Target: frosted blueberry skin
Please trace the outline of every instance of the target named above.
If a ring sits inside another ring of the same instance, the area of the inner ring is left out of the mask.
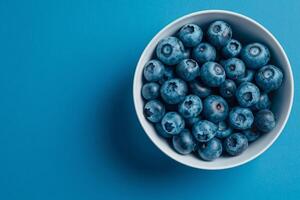
[[[216,52],[215,48],[211,45],[207,43],[200,43],[200,44],[196,46],[193,50],[193,58],[198,62],[202,64],[209,61],[215,61],[216,59]]]
[[[162,39],[158,44],[156,48],[156,54],[159,60],[161,61],[167,65],[175,65],[179,63],[180,61],[186,57],[186,52],[182,43],[178,38],[174,37],[169,37]]]
[[[202,159],[206,161],[210,161],[214,160],[219,157],[221,156],[223,149],[222,144],[220,140],[216,138],[214,138],[212,139],[206,143],[203,143],[199,145],[198,154],[200,157]]]
[[[183,130],[185,126],[185,122],[184,120],[178,113],[174,112],[169,112],[165,114],[165,115],[162,119],[161,124],[163,128],[164,131],[169,134],[174,135],[178,134]]]
[[[224,121],[222,121],[217,124],[218,128],[216,132],[216,137],[220,138],[221,139],[228,137],[232,132],[233,131],[231,127],[227,125],[228,124]]]
[[[236,98],[240,106],[245,107],[250,107],[256,104],[259,100],[260,96],[260,92],[258,87],[254,84],[250,82],[242,82],[238,87],[236,91]]]
[[[220,86],[219,91],[222,97],[227,98],[231,98],[235,96],[236,90],[236,86],[235,82],[229,79],[226,79]]]
[[[161,137],[166,138],[171,138],[172,136],[173,135],[166,133],[168,132],[165,132],[161,124],[162,123],[156,123],[155,125],[155,129],[156,131]]]
[[[201,112],[203,107],[202,105],[202,101],[198,96],[194,95],[187,95],[184,100],[179,104],[178,109],[179,113],[185,118],[190,118],[198,116]]]
[[[151,100],[157,98],[159,96],[160,86],[160,85],[154,82],[149,82],[151,83],[147,83],[143,85],[142,90],[142,96],[147,100]]]
[[[186,59],[190,58],[191,53],[191,49],[186,48],[184,54],[184,59]]]
[[[253,142],[259,138],[261,134],[260,133],[258,130],[254,130],[256,131],[250,129],[246,129],[248,130],[245,130],[242,132],[244,136],[245,135],[249,143]]]
[[[198,80],[195,80],[191,82],[190,81],[189,85],[192,93],[200,97],[200,98],[204,98],[208,96],[212,93],[212,90],[208,87],[206,86]]]
[[[216,95],[211,95],[204,99],[203,104],[203,114],[205,118],[212,122],[217,123],[221,121],[225,120],[228,115],[228,110],[229,110],[227,102],[221,97]]]
[[[163,76],[165,68],[165,66],[158,60],[154,59],[147,62],[144,67],[143,73],[146,80],[150,82],[152,81],[156,81],[160,80]]]
[[[194,124],[198,122],[203,118],[199,115],[200,116],[195,117],[187,118],[185,120],[187,126],[192,127],[193,127]]]
[[[254,124],[257,129],[265,133],[269,132],[275,127],[276,123],[274,114],[270,110],[266,109],[265,109],[258,111],[255,115]]]
[[[173,136],[172,140],[173,148],[179,153],[184,155],[189,154],[194,150],[196,145],[196,141],[194,139],[192,135],[188,129],[184,129],[178,134]]]
[[[217,87],[221,85],[225,80],[226,77],[225,72],[222,66],[219,64],[215,62],[205,62],[207,63],[203,64],[200,70],[200,77],[203,83],[210,87]]]
[[[183,59],[176,67],[176,72],[179,77],[186,81],[191,81],[195,79],[199,74],[200,72],[200,68],[197,62],[191,59]]]
[[[250,109],[246,108],[239,107],[235,107],[230,111],[229,116],[229,122],[231,127],[235,129],[242,130],[250,129],[254,121],[254,117],[253,114]]]
[[[238,41],[234,39],[231,39],[222,49],[222,54],[225,58],[229,58],[236,57],[240,54],[242,47],[241,43]]]
[[[213,123],[209,121],[205,120],[202,120],[194,124],[193,129],[192,127],[192,132],[196,140],[200,142],[206,142],[212,139],[215,135],[217,130],[217,126]]]
[[[162,86],[161,85],[160,93],[162,98],[166,103],[171,104],[177,104],[184,100],[185,97],[188,91],[187,85],[183,80],[176,78],[175,78],[164,82]]]
[[[243,61],[237,58],[229,58],[229,59],[224,61],[223,64],[224,69],[227,77],[233,80],[236,80],[244,77],[246,69],[245,65]]]
[[[209,42],[213,45],[218,48],[220,48],[226,45],[231,40],[232,36],[232,30],[229,24],[223,21],[219,21],[221,20],[217,21],[216,21],[211,24],[210,25],[207,31],[207,35]]]
[[[232,156],[236,156],[240,154],[245,150],[248,148],[248,141],[246,136],[240,133],[233,133],[233,134],[229,136],[224,140],[224,144],[223,145],[225,150],[228,154]]]
[[[252,81],[254,78],[255,72],[252,70],[246,69],[245,72],[244,76],[240,78],[239,78],[235,81],[239,84],[243,82],[252,82]]]
[[[264,109],[269,109],[271,106],[271,102],[269,97],[267,93],[263,93],[262,95],[261,93],[259,100],[256,104],[251,107],[252,110],[256,111]]]
[[[277,67],[273,65],[268,65],[259,69],[255,77],[256,84],[264,91],[267,92],[273,91],[279,88],[282,84],[283,78],[283,74],[281,70]]]
[[[260,43],[251,43],[253,44],[249,44],[244,47],[241,52],[241,57],[242,59],[245,63],[247,67],[247,68],[254,69],[258,69],[262,67],[268,63],[270,59],[270,53],[268,48],[264,45]]]
[[[187,24],[183,26],[178,33],[178,36],[179,38],[186,47],[194,47],[200,43],[202,39],[203,35],[203,31],[202,30],[198,25],[192,24]]]
[[[160,101],[156,100],[152,100],[148,102],[147,102],[144,107],[144,114],[147,119],[151,122],[156,123],[160,121],[164,115],[165,113],[165,107]]]
[[[162,78],[157,82],[162,85],[165,81],[169,80],[175,77],[175,75],[174,71],[172,67],[169,67],[165,66],[165,68]]]

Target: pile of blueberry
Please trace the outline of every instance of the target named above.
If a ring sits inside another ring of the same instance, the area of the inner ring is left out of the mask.
[[[253,43],[242,46],[241,42],[232,38],[232,27],[224,21],[215,21],[208,26],[205,36],[201,28],[195,24],[187,24],[182,27],[175,36],[168,37],[161,40],[156,47],[156,57],[146,63],[143,71],[144,79],[144,84],[141,91],[143,98],[147,101],[144,107],[144,115],[155,127],[158,134],[170,142],[175,150],[181,154],[187,154],[194,153],[205,161],[211,161],[223,155],[235,156],[240,154],[248,147],[248,143],[255,141],[262,134],[270,132],[275,126],[275,116],[270,109],[271,105],[270,97],[272,92],[281,86],[283,79],[283,72],[277,67],[270,64],[270,53],[268,48],[260,43]]]

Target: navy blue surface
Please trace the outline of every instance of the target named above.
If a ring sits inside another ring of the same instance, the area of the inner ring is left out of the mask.
[[[283,1],[270,1],[180,0],[141,1],[67,0],[29,1],[0,0],[0,195],[0,199],[9,200],[97,199],[174,199],[260,199],[295,199],[299,197],[300,183],[300,172],[299,93],[300,39],[299,34],[300,2],[296,0]],[[132,82],[134,70],[139,57],[147,43],[160,29],[173,20],[188,13],[205,9],[227,9],[247,15],[260,22],[276,36],[285,49],[289,57],[294,71],[295,85],[295,103],[288,123],[283,133],[273,146],[260,157],[246,165],[233,169],[221,171],[205,171],[189,168],[179,164],[162,154],[151,142],[144,133],[135,116],[132,99]]]

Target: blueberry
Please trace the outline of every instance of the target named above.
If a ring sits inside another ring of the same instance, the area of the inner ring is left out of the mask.
[[[162,119],[161,124],[163,128],[164,131],[169,134],[173,135],[178,134],[183,130],[185,126],[185,122],[184,120],[178,113],[174,112],[169,112],[165,114],[165,115]]]
[[[208,96],[212,93],[212,90],[208,87],[203,84],[198,80],[191,81],[189,85],[192,92],[194,94],[200,97],[200,98],[204,98]]]
[[[171,79],[163,83],[160,90],[161,96],[164,101],[169,104],[175,104],[179,103],[184,100],[185,97],[188,91],[187,85],[186,84],[183,80],[175,78],[176,79]]]
[[[198,63],[195,61],[191,59],[183,59],[176,67],[176,72],[179,77],[186,81],[190,81],[195,79],[199,74],[200,73],[200,69]]]
[[[165,131],[164,130],[161,124],[162,123],[156,123],[155,126],[155,128],[158,134],[164,138],[171,138],[172,136],[173,135],[169,134]]]
[[[255,118],[254,123],[256,128],[261,131],[265,133],[270,132],[275,126],[276,125],[275,118],[274,114],[269,110],[268,109],[264,109],[259,111],[255,114]]]
[[[203,102],[203,114],[206,118],[207,119],[215,123],[225,120],[228,114],[228,105],[227,103],[222,97],[214,95],[209,95]]]
[[[259,100],[260,96],[260,92],[257,86],[254,84],[250,82],[244,82],[240,84],[236,91],[236,98],[240,106],[245,107],[250,107],[256,104]]]
[[[227,77],[233,80],[236,80],[244,77],[246,68],[245,69],[245,65],[243,61],[237,58],[229,58],[228,60],[224,61],[224,68]]]
[[[194,47],[200,43],[202,39],[203,35],[202,29],[197,25],[193,24],[185,24],[180,30],[178,34],[179,39],[181,40],[186,47]]]
[[[158,81],[160,85],[161,84],[162,85],[165,81],[169,80],[175,77],[175,73],[174,72],[173,67],[165,67],[165,68],[162,78]]]
[[[242,47],[241,43],[238,41],[234,39],[231,39],[222,49],[222,55],[226,58],[230,58],[238,56],[241,51]]]
[[[248,146],[248,142],[247,137],[240,133],[234,133],[225,139],[224,144],[224,148],[228,154],[232,156],[236,156],[240,154],[245,150],[246,150]]]
[[[157,98],[159,95],[159,91],[160,87],[159,84],[158,84],[154,82],[149,82],[151,83],[145,83],[147,84],[143,85],[142,90],[142,96],[147,100],[151,100]]]
[[[143,72],[144,76],[147,81],[156,81],[160,80],[163,76],[165,68],[164,65],[158,60],[155,59],[148,61],[145,65]]]
[[[227,125],[225,121],[222,121],[217,124],[218,126],[218,128],[216,132],[216,137],[220,138],[221,139],[228,137],[232,132],[232,128]]]
[[[232,30],[229,24],[223,21],[216,21],[211,24],[210,25],[207,31],[208,41],[209,39],[210,43],[214,45],[215,47],[220,48],[226,45],[231,40],[232,34]]]
[[[241,130],[249,129],[252,125],[254,120],[254,117],[250,109],[246,108],[236,107],[232,109],[229,114],[229,122],[232,128],[236,129]]]
[[[225,80],[225,72],[222,66],[219,64],[215,62],[207,62],[201,67],[200,72],[200,77],[204,84],[205,83],[207,86],[212,87],[217,87],[221,85]]]
[[[263,93],[262,95],[261,93],[259,100],[256,104],[251,107],[253,110],[258,111],[256,110],[269,109],[271,106],[271,102],[269,98],[267,93]]]
[[[259,138],[260,136],[260,132],[258,131],[254,131],[250,129],[245,130],[243,131],[243,135],[245,135],[249,143],[252,142],[253,142]]]
[[[258,69],[265,65],[269,62],[270,58],[270,54],[269,50],[265,45],[258,43],[251,43],[253,44],[249,44],[242,49],[241,53],[241,57],[243,61],[244,61],[248,68],[253,69]]]
[[[195,149],[196,143],[192,135],[188,129],[184,129],[178,134],[173,136],[172,141],[174,149],[179,153],[185,155],[190,153]]]
[[[193,127],[193,125],[201,120],[201,116],[199,116],[195,117],[187,118],[185,121],[187,126],[192,127]]]
[[[255,77],[255,80],[257,84],[263,91],[268,92],[278,89],[281,85],[283,80],[283,74],[281,70],[275,66],[273,65],[268,65],[259,69]]]
[[[209,121],[205,120],[198,121],[200,122],[195,123],[192,129],[193,134],[197,141],[202,142],[206,142],[212,139],[215,135],[217,130],[217,126],[213,123]]]
[[[227,98],[231,98],[235,95],[236,91],[236,86],[235,82],[229,79],[226,79],[220,86],[219,91],[222,97]]]
[[[212,139],[206,143],[203,143],[199,145],[198,153],[201,159],[205,160],[206,161],[210,161],[214,160],[219,157],[221,156],[223,149],[222,144],[220,140],[216,138],[214,138]]]
[[[163,104],[159,101],[157,100],[152,100],[148,102],[147,102],[144,107],[144,114],[147,119],[151,122],[156,123],[160,121],[161,120],[165,113],[165,108]]]
[[[185,58],[185,51],[184,47],[182,43],[178,38],[174,37],[169,37],[162,39],[158,44],[156,50],[156,54],[159,59],[160,60],[164,63],[168,65],[174,65],[178,64],[181,60]]]
[[[252,81],[254,78],[255,72],[252,70],[246,69],[245,73],[243,77],[237,79],[236,82],[239,84],[243,82],[252,82]]]
[[[211,45],[207,43],[200,43],[200,44],[196,46],[193,50],[193,59],[194,57],[196,61],[202,64],[209,61],[215,61],[216,57],[216,52],[215,48]]]
[[[178,110],[181,115],[185,118],[189,118],[198,116],[201,113],[202,109],[202,102],[200,98],[198,96],[194,95],[189,95],[185,97],[184,101],[179,104],[179,106]]]

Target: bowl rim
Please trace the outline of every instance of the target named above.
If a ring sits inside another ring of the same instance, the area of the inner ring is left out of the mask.
[[[281,134],[289,118],[293,103],[294,99],[294,80],[291,66],[288,58],[283,48],[274,35],[262,25],[260,23],[249,17],[239,13],[227,10],[218,10],[212,9],[214,10],[203,10],[187,14],[174,20],[165,26],[152,38],[143,51],[136,66],[134,74],[133,85],[133,98],[135,110],[136,114],[141,125],[144,131],[149,138],[156,147],[166,155],[176,161],[186,166],[198,169],[207,170],[219,170],[233,168],[247,163],[253,160],[265,152],[278,138]],[[164,150],[152,139],[147,131],[144,126],[145,120],[144,120],[143,112],[140,112],[137,101],[137,96],[140,95],[140,91],[137,91],[138,78],[139,74],[138,75],[138,70],[143,58],[147,52],[147,50],[152,43],[165,31],[174,25],[186,18],[192,17],[203,14],[226,14],[231,15],[234,17],[242,18],[252,23],[267,33],[271,39],[275,42],[279,49],[283,53],[283,57],[287,64],[288,69],[287,70],[290,78],[291,86],[290,91],[291,89],[291,94],[286,117],[285,117],[281,127],[279,127],[278,131],[274,138],[256,154],[251,156],[248,158],[239,162],[229,165],[225,166],[205,167],[191,164],[183,161],[175,157]]]

